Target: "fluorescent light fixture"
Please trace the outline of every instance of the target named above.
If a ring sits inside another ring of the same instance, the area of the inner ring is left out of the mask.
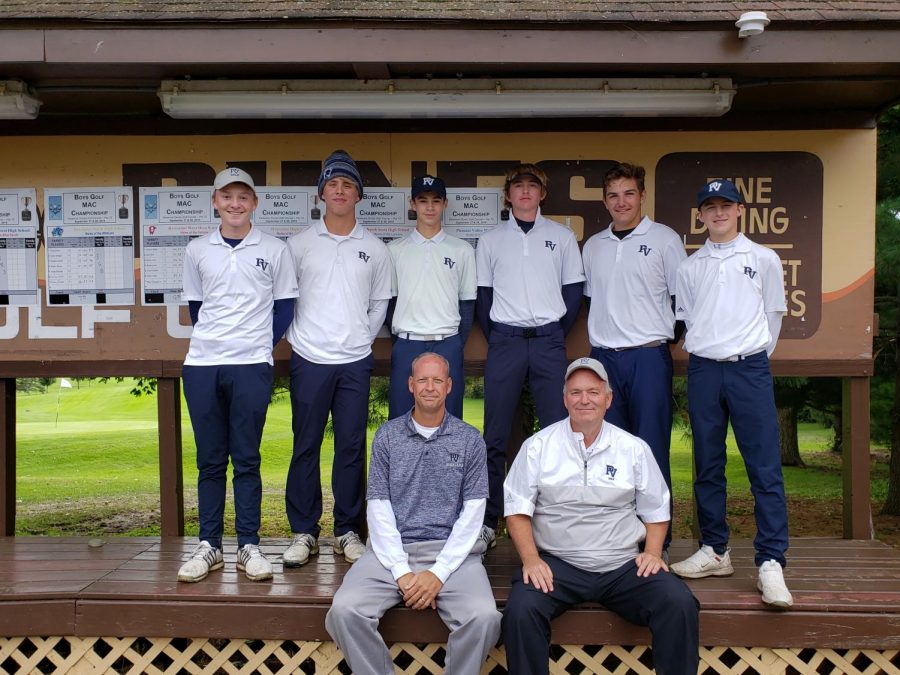
[[[720,116],[729,111],[735,91],[729,78],[594,79],[408,80],[200,81],[163,81],[158,93],[164,112],[175,118],[450,118],[609,117],[653,117]]]
[[[23,82],[15,80],[0,81],[0,119],[35,119],[42,102],[30,94],[28,88]]]

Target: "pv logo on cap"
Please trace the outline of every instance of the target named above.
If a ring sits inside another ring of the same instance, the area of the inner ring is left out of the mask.
[[[425,185],[432,186],[435,180],[431,177],[423,177],[423,182]]]
[[[235,167],[231,167],[229,170],[230,175],[233,176],[238,176],[242,173],[240,169]]]
[[[710,183],[709,184],[708,186],[710,191],[713,191],[718,192],[722,186],[722,183],[718,181],[715,181]]]

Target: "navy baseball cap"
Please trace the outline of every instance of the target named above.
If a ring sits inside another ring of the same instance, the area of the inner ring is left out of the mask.
[[[707,200],[713,198],[718,197],[730,202],[741,204],[743,203],[743,199],[734,182],[722,179],[712,181],[702,187],[697,194],[697,207],[701,206]]]
[[[425,174],[426,175],[415,178],[412,183],[411,195],[414,200],[418,195],[431,192],[436,194],[444,200],[447,196],[446,187],[444,181],[440,178]]]

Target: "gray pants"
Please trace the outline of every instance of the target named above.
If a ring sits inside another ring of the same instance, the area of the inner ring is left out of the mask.
[[[389,651],[377,629],[380,619],[388,609],[402,603],[399,587],[388,569],[383,567],[370,547],[348,571],[326,617],[326,629],[342,652],[353,672],[362,675],[393,675],[394,667]],[[478,675],[489,651],[498,642],[501,616],[498,611],[480,554],[472,553],[449,578],[437,596],[437,612],[450,631],[447,650],[445,673],[452,675]],[[430,568],[443,546],[445,541],[432,541],[404,545],[412,572],[417,573]]]

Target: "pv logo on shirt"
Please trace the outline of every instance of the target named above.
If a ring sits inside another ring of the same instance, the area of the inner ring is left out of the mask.
[[[743,269],[743,273],[749,277],[750,279],[754,279],[758,272],[754,270],[750,267],[748,266],[744,266]]]
[[[369,260],[371,256],[365,253],[367,252],[364,251],[358,251],[358,258],[363,261],[367,263]]]
[[[267,268],[270,263],[264,259],[262,258],[257,258],[256,261],[256,266],[260,268],[265,272]]]
[[[444,257],[444,265],[448,266],[451,270],[452,270],[456,263],[455,261],[448,257]]]
[[[617,468],[611,465],[606,465],[606,475],[611,478],[614,479],[617,472]]]
[[[652,249],[646,245],[640,245],[639,249],[639,253],[643,254],[646,258],[651,253]]]
[[[549,240],[545,240],[545,247],[551,249],[549,250],[554,251],[557,245],[555,242]]]

